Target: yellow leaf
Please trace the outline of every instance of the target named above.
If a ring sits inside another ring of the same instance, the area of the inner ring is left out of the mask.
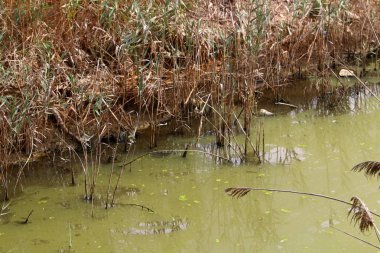
[[[188,200],[186,195],[180,195],[179,198],[180,201],[187,201]]]
[[[287,209],[283,208],[281,208],[281,211],[285,213],[290,213],[291,211]]]

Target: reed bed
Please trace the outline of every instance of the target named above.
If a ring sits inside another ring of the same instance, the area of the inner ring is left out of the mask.
[[[158,125],[165,120],[173,119],[182,124],[189,124],[196,117],[201,123],[197,128],[198,137],[202,131],[202,122],[207,122],[213,126],[217,145],[222,147],[235,140],[234,124],[238,121],[246,137],[244,147],[237,146],[235,151],[244,159],[251,149],[260,161],[260,150],[254,145],[249,132],[256,101],[256,91],[263,88],[276,89],[291,82],[295,78],[311,75],[325,77],[345,63],[361,64],[365,68],[368,52],[377,57],[379,45],[379,7],[376,1],[359,1],[333,0],[329,1],[223,0],[194,1],[184,0],[171,1],[63,0],[46,0],[30,1],[12,0],[0,2],[0,165],[3,188],[8,189],[7,171],[16,160],[26,157],[18,167],[20,174],[27,163],[38,153],[59,152],[80,150],[94,153],[83,160],[83,169],[88,180],[94,182],[102,149],[99,144],[105,138],[125,139],[128,145],[133,142],[135,132],[146,127],[150,129],[150,148],[157,147]],[[236,105],[244,109],[240,116],[235,114]],[[88,175],[90,159],[95,174]],[[86,189],[86,195],[92,195],[91,190]]]

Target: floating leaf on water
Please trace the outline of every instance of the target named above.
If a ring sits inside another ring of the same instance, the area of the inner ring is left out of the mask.
[[[38,201],[38,204],[46,204],[47,202],[47,200],[42,200]]]
[[[186,205],[190,207],[191,205],[191,203],[189,203]]]
[[[186,195],[180,195],[179,198],[180,201],[187,201],[188,200]]]
[[[341,69],[339,72],[339,76],[342,77],[354,77],[355,75],[354,71],[353,70],[345,69]]]
[[[280,243],[283,243],[289,240],[286,238],[283,239],[282,240],[281,238]]]
[[[268,210],[264,212],[266,214],[270,214],[271,212],[272,211]]]
[[[287,209],[283,208],[279,209],[284,213],[290,213],[291,211]]]
[[[192,189],[195,189],[196,187],[197,186],[192,186]]]
[[[49,220],[52,220],[56,218],[52,216],[51,216],[50,215]]]
[[[197,200],[192,201],[196,204],[199,204],[201,202]]]
[[[220,243],[220,241],[217,237],[215,240],[216,243]]]
[[[228,181],[224,181],[225,184],[228,184],[230,182]]]
[[[272,192],[268,191],[264,191],[264,194],[267,195],[272,195]]]
[[[274,116],[274,113],[271,112],[265,109],[260,109],[259,111],[259,115],[264,116]]]
[[[215,180],[217,181],[215,182],[221,182],[221,179],[219,178]]]

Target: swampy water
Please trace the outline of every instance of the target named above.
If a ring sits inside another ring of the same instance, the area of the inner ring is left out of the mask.
[[[96,198],[93,204],[83,201],[84,187],[78,163],[77,186],[70,186],[70,174],[48,165],[44,168],[28,169],[21,181],[22,189],[11,201],[5,215],[0,216],[0,252],[232,252],[293,252],[374,252],[375,249],[330,227],[331,222],[337,228],[376,244],[376,236],[372,231],[362,235],[347,216],[348,205],[314,197],[262,191],[252,192],[240,199],[233,199],[224,193],[225,188],[235,186],[263,187],[304,191],[324,194],[349,201],[352,196],[359,196],[374,212],[380,212],[380,201],[379,182],[374,178],[368,179],[361,173],[354,173],[349,169],[359,162],[370,160],[380,160],[379,142],[380,138],[380,103],[374,98],[359,94],[344,98],[344,110],[319,107],[320,99],[314,98],[297,110],[282,106],[266,108],[277,112],[277,116],[254,118],[262,123],[265,129],[265,164],[249,162],[235,165],[217,162],[211,157],[200,153],[190,152],[185,159],[178,153],[163,155],[149,155],[139,159],[125,169],[115,198],[116,206],[106,210],[104,205],[111,165],[105,164],[101,166],[96,186]],[[194,139],[168,135],[159,140],[160,149],[182,149],[187,143],[194,144]],[[213,136],[204,136],[193,149],[210,151],[214,141]],[[119,167],[126,155],[120,154],[115,167],[115,175],[120,171]],[[20,224],[30,211],[34,209],[28,224]],[[152,211],[128,204],[144,205]],[[136,157],[148,150],[135,151]],[[114,175],[112,182],[114,187],[116,179]],[[147,144],[141,141],[140,146]]]

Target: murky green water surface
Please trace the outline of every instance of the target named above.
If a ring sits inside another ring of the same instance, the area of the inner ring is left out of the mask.
[[[354,97],[345,104],[351,109],[345,113],[322,113],[317,108],[292,111],[288,108],[279,110],[280,116],[255,119],[263,122],[265,129],[266,164],[244,163],[239,165],[217,164],[211,157],[198,153],[189,153],[185,159],[179,153],[165,156],[146,156],[136,161],[124,171],[116,197],[116,207],[104,210],[104,202],[111,165],[102,165],[96,188],[96,201],[92,204],[83,201],[83,179],[78,173],[77,186],[70,186],[70,174],[32,172],[23,182],[23,192],[12,200],[7,210],[10,214],[1,216],[0,235],[0,252],[263,252],[376,252],[372,248],[330,227],[331,221],[338,228],[376,244],[376,237],[372,231],[362,235],[347,217],[348,206],[338,203],[313,197],[261,191],[249,193],[245,198],[233,199],[224,193],[225,188],[235,186],[267,187],[321,193],[349,201],[352,196],[359,196],[373,211],[380,212],[380,200],[379,183],[375,178],[367,179],[363,174],[351,172],[350,168],[357,163],[368,160],[380,160],[379,142],[380,138],[380,116],[379,103],[373,98],[367,99],[358,110]],[[182,149],[186,143],[191,143],[195,140],[166,136],[159,146],[166,149]],[[209,136],[202,139],[198,149],[205,149],[215,141]],[[27,226],[20,223],[28,214],[30,210],[34,211]],[[153,212],[128,204],[136,204],[151,208]],[[118,159],[122,161],[125,157],[121,155]],[[45,168],[55,172],[55,168]],[[115,173],[120,172],[117,166]]]

